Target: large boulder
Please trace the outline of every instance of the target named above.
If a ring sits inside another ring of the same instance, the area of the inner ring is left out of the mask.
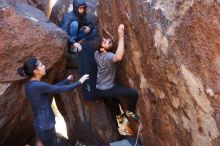
[[[51,12],[53,1],[54,0],[26,0],[28,4],[37,8],[44,12],[47,17],[49,17]]]
[[[32,124],[33,123],[32,112],[30,106],[25,97],[23,92],[20,92],[23,90],[22,83],[12,83],[14,84],[8,83],[4,83],[6,84],[0,84],[0,130],[1,130],[0,134],[1,138],[0,145],[8,146],[23,145],[30,139],[35,136]]]
[[[0,45],[0,67],[2,70],[0,76],[0,82],[4,82],[15,81],[21,79],[16,73],[16,68],[22,64],[25,59],[29,56],[35,56],[41,60],[47,67],[49,69],[63,56],[66,45],[66,36],[64,32],[54,24],[49,22],[47,18],[41,11],[37,9],[32,7],[25,3],[16,3],[14,7],[10,6],[5,2],[0,10],[0,34],[1,32],[0,40],[1,44]]]
[[[0,1],[0,34],[1,32],[0,41],[0,66],[1,70],[0,79],[0,100],[0,136],[1,138],[0,145],[9,146],[25,145],[29,140],[35,136],[33,128],[33,119],[31,107],[24,94],[23,89],[23,83],[22,78],[16,74],[16,68],[22,65],[23,61],[30,56],[35,56],[41,60],[47,67],[47,71],[53,70],[52,77],[46,77],[48,81],[52,82],[56,76],[56,71],[64,70],[62,67],[54,69],[50,69],[55,66],[61,66],[59,65],[66,61],[63,59],[66,46],[66,35],[56,25],[49,23],[47,17],[39,10],[30,6],[26,3],[19,1]],[[2,83],[4,82],[12,82],[10,83]]]
[[[176,1],[170,0],[149,0],[145,1],[139,0],[132,1],[122,0],[118,1],[114,0],[99,0],[98,14],[100,31],[104,36],[110,36],[117,41],[117,28],[120,23],[125,24],[125,56],[123,60],[119,65],[119,71],[118,80],[125,85],[135,87],[138,91],[140,95],[137,106],[137,110],[141,117],[140,123],[143,127],[141,134],[141,139],[143,144],[153,146],[159,145],[168,146],[172,145],[187,146],[204,146],[211,145],[215,146],[220,145],[219,129],[220,127],[220,100],[219,96],[220,86],[219,82],[220,78],[219,56],[220,36],[220,20],[219,22],[220,7],[216,1],[210,0],[200,1],[202,0],[180,0]],[[205,92],[207,88],[217,93],[212,97],[208,96]]]

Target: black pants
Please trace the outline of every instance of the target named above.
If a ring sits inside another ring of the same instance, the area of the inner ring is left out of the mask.
[[[57,142],[56,131],[55,133],[55,128],[53,128],[51,129],[39,132],[37,132],[37,134],[39,138],[43,144],[43,146],[56,146]]]
[[[134,112],[135,110],[136,105],[138,96],[139,96],[136,90],[132,88],[129,88],[121,86],[115,86],[110,89],[106,90],[101,90],[97,89],[96,94],[97,98],[111,99],[113,103],[112,105],[111,105],[114,111],[113,111],[115,115],[119,115],[121,114],[119,106],[119,98],[125,98],[127,103],[127,106],[128,110]]]

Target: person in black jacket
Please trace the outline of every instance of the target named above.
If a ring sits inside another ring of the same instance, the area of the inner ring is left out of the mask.
[[[96,35],[96,31],[92,23],[93,22],[89,22],[86,16],[87,15],[86,12],[87,6],[85,0],[74,0],[73,3],[73,11],[68,13],[64,15],[63,19],[61,22],[61,27],[68,35],[68,42],[71,48],[72,48],[71,51],[75,52],[83,50],[81,44],[88,40],[92,38]]]

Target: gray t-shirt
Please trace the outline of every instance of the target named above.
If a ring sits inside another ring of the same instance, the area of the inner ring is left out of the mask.
[[[94,57],[96,61],[98,70],[97,75],[97,79],[96,88],[102,90],[106,90],[112,88],[114,86],[115,74],[115,64],[112,60],[114,55],[115,54],[110,52],[104,53],[99,53],[97,50],[94,55]]]

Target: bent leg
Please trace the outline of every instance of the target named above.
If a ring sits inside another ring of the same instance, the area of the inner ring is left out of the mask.
[[[92,31],[87,34],[82,31],[79,32],[78,37],[80,40],[88,41],[95,37],[97,33],[96,29],[94,28],[93,27]]]
[[[134,112],[135,110],[138,97],[139,96],[137,92],[134,88],[130,88],[121,86],[113,86],[115,87],[111,88],[109,92],[111,92],[108,94],[112,94],[111,95],[118,98],[123,97],[125,98],[127,102],[127,106],[128,110]]]
[[[79,23],[77,21],[73,21],[70,25],[70,32],[69,37],[70,35],[70,40],[73,42],[77,41],[78,37],[79,30],[78,32]]]
[[[96,93],[96,97],[99,99],[103,99],[105,103],[105,105],[109,108],[110,112],[115,124],[118,125],[117,122],[118,121],[114,118],[117,117],[119,115],[121,115],[121,113],[119,105],[119,99],[112,97],[114,96],[109,96],[109,91],[107,90],[98,90],[97,88]]]
[[[119,105],[119,99],[116,98],[109,93],[110,92],[112,91],[108,90],[98,90],[97,88],[96,93],[97,98],[102,99],[103,99],[107,102],[107,106],[109,107],[112,113],[112,114],[116,116],[116,115],[120,115],[121,113]]]

